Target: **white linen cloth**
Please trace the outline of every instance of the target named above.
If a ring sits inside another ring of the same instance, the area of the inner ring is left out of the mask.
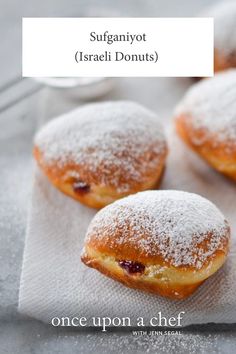
[[[185,147],[170,127],[168,133],[169,154],[166,171],[160,188],[183,190],[198,193],[209,199],[219,207],[231,224],[232,232],[231,252],[226,263],[223,268],[205,282],[194,295],[183,301],[172,300],[128,288],[106,277],[95,270],[87,267],[80,260],[80,255],[86,230],[89,223],[96,211],[86,207],[64,195],[54,188],[42,174],[36,168],[25,247],[19,298],[19,311],[23,314],[31,316],[45,322],[51,322],[52,317],[73,316],[90,318],[94,316],[129,317],[134,325],[137,317],[143,316],[146,323],[160,311],[165,317],[175,316],[181,311],[186,311],[182,324],[187,325],[213,322],[218,323],[231,323],[236,322],[236,241],[236,210],[235,205],[236,185],[213,170]]]

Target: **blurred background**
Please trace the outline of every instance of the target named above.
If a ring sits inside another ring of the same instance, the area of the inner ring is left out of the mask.
[[[67,111],[91,99],[81,100],[79,87],[72,89],[56,89],[30,79],[21,77],[21,17],[79,17],[83,16],[116,17],[186,17],[196,16],[211,4],[215,4],[217,0],[96,0],[38,0],[0,0],[0,142],[0,169],[1,173],[0,196],[0,353],[91,353],[95,351],[99,353],[158,353],[234,353],[236,343],[236,327],[232,325],[220,325],[196,326],[183,330],[183,335],[173,338],[171,336],[134,338],[129,332],[121,331],[114,333],[112,331],[105,335],[91,330],[76,332],[53,328],[32,319],[23,318],[17,312],[17,304],[28,206],[30,195],[33,164],[31,154],[33,136],[38,127],[52,117]],[[174,106],[192,83],[192,79],[156,78],[121,78],[113,81],[113,89],[107,88],[105,96],[94,95],[93,100],[122,99],[133,99],[155,110],[163,121],[170,119]]]

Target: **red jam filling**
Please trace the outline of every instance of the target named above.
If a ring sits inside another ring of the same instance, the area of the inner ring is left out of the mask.
[[[142,273],[144,272],[145,268],[145,266],[141,263],[132,261],[122,260],[117,263],[119,264],[121,268],[125,269],[129,274]]]
[[[90,186],[84,182],[82,181],[77,181],[73,183],[73,188],[74,192],[79,193],[88,193],[90,190]]]

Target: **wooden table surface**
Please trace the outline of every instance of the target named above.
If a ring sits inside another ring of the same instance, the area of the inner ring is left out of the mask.
[[[91,353],[95,350],[99,353],[158,353],[232,353],[236,351],[236,341],[235,337],[236,329],[235,325],[206,326],[194,327],[184,330],[182,337],[178,342],[172,341],[171,337],[164,340],[156,339],[149,340],[145,339],[136,340],[128,333],[110,333],[106,335],[89,331],[77,333],[53,328],[43,324],[35,320],[22,318],[17,312],[17,304],[27,213],[27,204],[29,200],[32,168],[31,151],[33,134],[46,115],[51,116],[69,109],[79,104],[76,100],[68,100],[60,93],[49,92],[45,87],[33,80],[21,77],[21,23],[22,17],[110,16],[161,16],[195,16],[205,5],[216,2],[212,0],[128,0],[115,1],[111,0],[49,0],[35,1],[0,0],[0,166],[2,181],[0,195],[0,353]],[[123,92],[135,86],[135,78],[120,83],[117,91],[108,95],[109,98],[123,97]],[[142,84],[148,87],[153,87],[147,79],[142,79]]]

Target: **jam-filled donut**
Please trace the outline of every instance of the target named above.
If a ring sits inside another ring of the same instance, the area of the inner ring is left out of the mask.
[[[177,131],[181,138],[196,152],[217,170],[236,181],[236,70],[232,69],[215,75],[213,78],[206,79],[194,85],[187,93],[176,109],[175,114],[175,120]]]
[[[223,70],[234,67],[236,67],[236,1],[223,1],[211,7],[203,14],[214,18],[214,68],[215,72]]]
[[[139,191],[153,188],[158,184],[164,168],[167,151],[167,146],[163,132],[155,114],[139,104],[127,101],[97,103],[88,105],[55,119],[47,124],[35,137],[34,155],[39,165],[52,183],[61,191],[79,201],[91,207],[100,208],[112,202],[117,199]]]
[[[227,255],[230,232],[229,225],[222,214],[215,205],[206,199],[198,195],[186,192],[169,190],[170,191],[147,191],[138,193],[115,202],[98,212],[89,226],[81,259],[87,266],[91,267],[129,287],[136,288],[171,298],[182,299],[193,293],[201,283],[218,270],[224,263]]]

